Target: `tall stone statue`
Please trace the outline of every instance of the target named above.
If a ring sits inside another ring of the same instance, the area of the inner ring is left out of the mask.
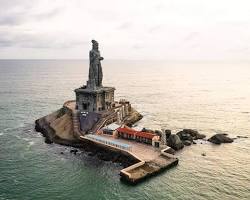
[[[91,89],[95,89],[97,87],[102,87],[102,82],[103,76],[101,62],[99,62],[105,58],[101,57],[98,47],[98,42],[94,40],[92,40],[92,49],[89,53],[89,62],[90,60],[89,69],[89,79],[87,83],[87,87]]]

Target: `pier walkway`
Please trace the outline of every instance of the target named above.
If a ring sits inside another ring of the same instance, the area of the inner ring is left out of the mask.
[[[174,156],[170,154],[164,152],[164,149],[156,148],[152,146],[137,142],[118,138],[118,139],[111,137],[113,136],[103,135],[87,134],[89,135],[81,136],[79,137],[84,140],[89,140],[93,142],[99,143],[107,147],[107,149],[114,148],[126,152],[124,153],[130,155],[140,161],[135,164],[123,169],[120,171],[121,179],[133,184],[137,183],[146,178],[178,164],[178,159]]]
[[[110,145],[110,146],[118,148],[122,150],[131,151],[132,149],[131,145],[124,143],[122,143],[116,140],[110,140],[112,139],[102,137],[98,135],[89,134],[83,137],[89,139],[93,141],[99,142],[106,145]]]

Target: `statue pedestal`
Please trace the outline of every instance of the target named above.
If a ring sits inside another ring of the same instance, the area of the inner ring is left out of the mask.
[[[83,86],[83,87],[76,89],[75,88],[76,100],[76,108],[81,111],[92,112],[97,112],[101,111],[108,110],[111,108],[112,104],[114,101],[114,94],[115,88],[113,87],[99,87],[91,89],[86,86]]]

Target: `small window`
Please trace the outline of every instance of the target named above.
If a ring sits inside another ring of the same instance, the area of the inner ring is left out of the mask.
[[[88,105],[86,104],[88,103],[83,103],[83,110],[87,110]]]

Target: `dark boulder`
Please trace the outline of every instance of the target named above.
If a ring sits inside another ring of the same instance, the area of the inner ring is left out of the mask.
[[[44,140],[46,144],[52,144],[53,142],[49,137],[45,137],[45,140]]]
[[[194,138],[195,140],[200,139],[202,139],[206,138],[206,135],[198,133]]]
[[[189,146],[193,143],[191,142],[192,141],[187,140],[183,141],[183,143],[185,146]]]
[[[215,144],[228,143],[232,143],[233,141],[234,140],[226,135],[228,134],[215,134],[215,135],[208,139],[208,141]]]
[[[155,133],[153,130],[149,129],[148,129],[144,127],[141,131],[144,132]]]
[[[89,151],[88,156],[92,156],[91,157],[95,155],[95,153],[91,152],[90,153]]]
[[[162,136],[162,132],[159,130],[155,130],[154,133],[159,136],[161,137]]]
[[[192,142],[193,140],[193,138],[190,134],[183,131],[179,131],[176,135],[180,136],[179,137],[182,141],[186,141],[187,140]]]
[[[191,129],[183,129],[183,133],[184,132],[191,135],[193,137],[195,137],[198,133],[198,131]]]
[[[167,129],[165,131],[166,139],[168,139],[171,134],[171,130]]]
[[[70,153],[74,153],[76,156],[76,153],[79,151],[76,149],[72,149],[71,148]]]
[[[184,145],[180,139],[179,136],[174,134],[175,135],[170,135],[168,139],[168,146],[174,149],[175,150],[179,150],[183,148],[184,146]]]
[[[183,129],[183,132],[187,134],[190,134],[193,138],[195,140],[200,139],[204,139],[206,136],[207,135],[201,134],[197,131],[192,129]]]

